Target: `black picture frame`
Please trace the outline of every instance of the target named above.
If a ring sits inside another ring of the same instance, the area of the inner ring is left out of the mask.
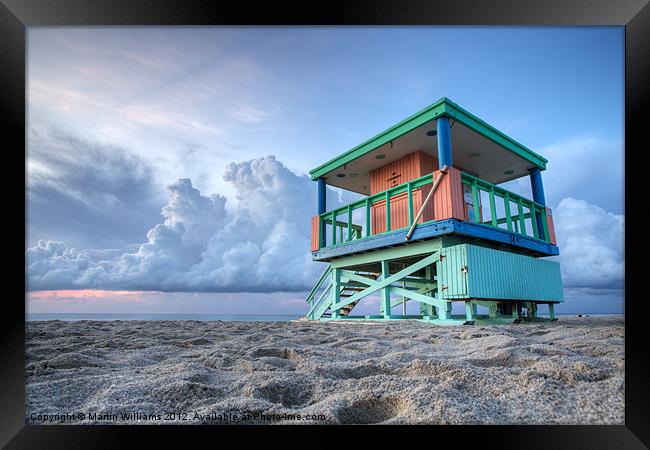
[[[5,203],[9,203],[8,217],[15,226],[5,238],[4,252],[18,259],[5,258],[5,265],[20,272],[18,261],[24,261],[25,247],[16,237],[25,232],[25,224],[18,224],[20,210],[27,221],[24,192],[18,183],[25,160],[19,149],[25,149],[25,122],[26,28],[40,26],[95,25],[291,25],[505,25],[509,26],[606,25],[625,27],[625,204],[626,223],[625,230],[626,274],[625,299],[625,426],[422,426],[390,429],[391,436],[408,443],[414,435],[436,446],[451,438],[454,442],[491,448],[572,448],[597,449],[646,448],[650,443],[650,396],[648,368],[648,302],[641,288],[645,252],[642,243],[648,239],[642,220],[644,208],[642,158],[649,148],[647,126],[644,121],[649,102],[650,68],[650,6],[646,0],[522,0],[476,1],[469,0],[355,1],[328,1],[321,4],[262,2],[258,5],[239,1],[163,0],[0,0],[0,117],[7,145],[4,150],[6,173],[17,178],[5,184]],[[204,433],[208,443],[226,443],[226,434],[237,433],[237,447],[254,437],[259,427],[101,426],[25,426],[24,304],[17,301],[25,295],[25,277],[7,276],[12,286],[5,298],[2,316],[1,375],[0,444],[9,448],[77,448],[134,446],[134,438],[159,439],[170,445],[180,438],[186,447],[188,437]],[[309,427],[263,427],[264,433],[306,432],[313,436],[301,444],[324,446],[338,434],[358,435],[368,442],[387,437],[385,429]]]

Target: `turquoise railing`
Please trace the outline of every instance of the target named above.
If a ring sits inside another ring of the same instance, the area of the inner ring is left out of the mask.
[[[328,264],[327,268],[321,275],[316,283],[308,295],[306,300],[309,306],[309,310],[306,316],[311,319],[318,318],[324,312],[323,308],[328,308],[328,301],[331,301],[331,297],[328,294],[332,287],[332,279],[331,275],[332,271],[332,267]],[[324,287],[318,296],[316,295],[322,287]]]
[[[546,218],[546,208],[542,205],[524,197],[499,187],[469,174],[463,172],[461,175],[462,185],[471,187],[473,209],[472,213],[468,220],[501,229],[500,225],[505,224],[508,231],[549,242],[550,238]],[[481,206],[480,210],[482,211],[481,192],[487,193],[489,205],[490,219],[485,221],[480,220],[483,214],[476,214],[476,205]],[[497,199],[501,199],[503,207],[503,217],[498,217],[497,206]],[[526,220],[529,220],[532,236],[527,231]],[[514,202],[516,211],[513,215],[512,206]]]
[[[385,232],[395,231],[391,230],[390,199],[395,196],[407,192],[409,223],[413,221],[414,214],[413,207],[413,191],[433,182],[433,174],[428,174],[419,178],[407,182],[373,195],[364,198],[337,209],[321,214],[320,219],[321,226],[319,240],[320,248],[336,246],[354,240],[362,239],[379,233],[371,233],[371,206],[378,202],[385,202]],[[364,209],[364,224],[353,223],[353,212],[359,209]],[[332,225],[328,237],[325,233],[326,225]],[[342,215],[346,218],[343,222],[337,219]]]
[[[433,183],[433,173],[421,177],[351,203],[320,215],[319,248],[332,247],[376,235],[371,228],[371,206],[378,202],[385,202],[385,217],[386,221],[384,234],[395,230],[391,230],[390,198],[403,193],[408,193],[408,206],[409,224],[413,222],[415,213],[413,209],[413,194],[414,190]],[[480,215],[472,214],[467,220],[502,229],[499,225],[505,224],[505,229],[511,232],[528,236],[525,224],[526,219],[530,219],[532,237],[548,242],[550,241],[546,218],[546,211],[545,206],[466,173],[461,172],[462,185],[458,187],[462,190],[464,185],[470,186],[474,205],[480,205],[480,194],[485,191],[488,195],[489,203],[490,219],[482,222]],[[496,199],[503,199],[504,211],[504,217],[497,217]],[[354,211],[363,209],[362,223],[353,223],[353,217]],[[511,208],[504,207],[511,202],[516,205],[517,211],[513,214]],[[326,225],[332,225],[328,231]],[[537,217],[541,218],[538,224]],[[341,215],[343,220],[338,220]]]

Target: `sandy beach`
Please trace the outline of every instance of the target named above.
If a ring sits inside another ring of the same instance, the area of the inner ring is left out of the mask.
[[[26,423],[141,424],[183,423],[188,424],[250,423],[287,424],[624,424],[624,321],[622,317],[562,317],[556,322],[484,326],[438,326],[415,322],[366,323],[146,321],[47,321],[26,323]]]

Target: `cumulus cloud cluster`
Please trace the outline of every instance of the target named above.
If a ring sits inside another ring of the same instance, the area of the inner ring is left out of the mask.
[[[26,251],[29,290],[90,288],[171,291],[213,291],[217,292],[294,291],[308,289],[323,268],[311,261],[309,218],[314,214],[315,184],[308,177],[295,175],[273,156],[228,165],[223,178],[235,188],[236,204],[226,209],[227,198],[218,194],[203,196],[188,179],[180,179],[169,187],[169,201],[162,209],[163,222],[148,230],[146,241],[135,251],[107,258],[104,254],[69,247],[61,242],[41,240]],[[341,203],[335,192],[328,192],[328,201],[332,208]]]
[[[598,206],[590,204],[584,200],[580,200],[569,197],[562,200],[553,213],[556,233],[560,250],[560,259],[564,286],[569,287],[581,288],[585,287],[610,289],[622,287],[624,282],[624,216],[611,213]]]
[[[273,156],[262,158],[228,165],[222,178],[234,188],[236,196],[231,205],[225,196],[217,194],[206,196],[193,186],[190,179],[181,179],[168,187],[169,200],[162,210],[163,221],[147,231],[146,240],[134,250],[117,253],[87,250],[70,247],[61,242],[42,240],[26,251],[29,290],[70,289],[150,290],[161,291],[232,292],[297,291],[310,289],[323,266],[311,261],[309,218],[314,214],[315,184],[308,177],[295,175]],[[583,200],[565,197],[554,211],[555,226],[561,252],[560,256],[564,285],[570,288],[585,288],[621,289],[624,278],[624,257],[623,244],[624,216],[610,213]],[[330,209],[351,200],[330,191],[327,196]]]

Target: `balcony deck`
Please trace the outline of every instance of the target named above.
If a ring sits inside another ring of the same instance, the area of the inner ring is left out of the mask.
[[[408,229],[406,228],[376,235],[320,249],[312,253],[314,261],[328,262],[335,258],[403,245],[418,241],[446,236],[458,236],[474,242],[482,241],[500,246],[505,246],[519,253],[535,256],[554,256],[559,254],[559,249],[556,245],[537,239],[487,225],[452,218],[425,223],[417,226],[410,240],[405,239]]]
[[[408,182],[329,212],[314,217],[312,224],[312,252],[314,261],[328,262],[335,258],[408,244],[412,242],[443,237],[454,237],[461,240],[537,257],[559,255],[559,249],[556,244],[550,209],[540,204],[466,173],[450,168],[457,175],[448,175],[443,180],[442,188],[432,198],[434,205],[457,205],[454,209],[436,208],[435,218],[417,225],[410,239],[405,239],[410,227],[391,230],[390,198],[400,194],[408,194],[409,223],[413,222],[413,191],[429,184],[442,175],[440,171]],[[379,202],[390,207],[384,212],[386,232],[372,233],[375,225],[371,225],[370,208]],[[463,200],[464,188],[473,200]],[[361,214],[353,224],[353,214],[355,210]],[[338,220],[342,214],[344,220]]]

